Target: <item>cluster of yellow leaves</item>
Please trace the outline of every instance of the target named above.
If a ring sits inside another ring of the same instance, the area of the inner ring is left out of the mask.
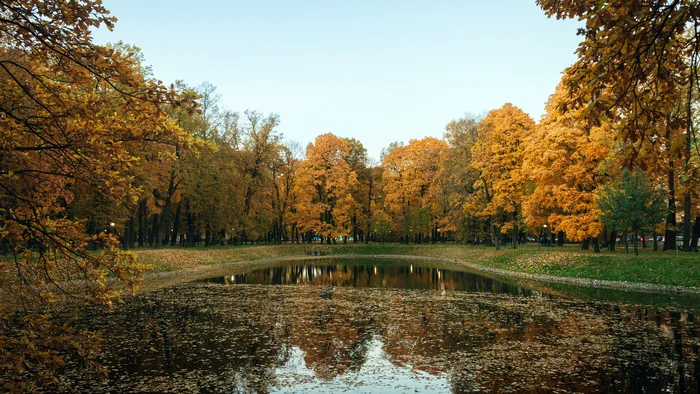
[[[503,232],[518,227],[523,195],[525,194],[526,180],[523,172],[524,144],[535,125],[534,121],[520,109],[510,104],[506,104],[501,108],[490,112],[478,125],[478,139],[472,150],[472,167],[479,172],[479,178],[473,187],[482,191],[485,198],[481,205],[471,205],[482,209],[477,214],[481,216],[493,218],[494,224],[500,222],[501,217],[505,214],[511,214],[509,226],[504,226]]]
[[[356,203],[351,192],[357,183],[357,174],[351,168],[346,159],[351,151],[347,141],[329,133],[316,137],[315,142],[308,145],[305,159],[300,166],[296,187],[297,202],[296,209],[296,217],[301,231],[312,232],[325,237],[329,236],[334,238],[341,235],[348,235],[351,215]]]
[[[412,232],[430,232],[444,214],[441,210],[440,202],[444,194],[440,182],[439,171],[442,159],[448,150],[448,145],[442,140],[429,137],[419,140],[411,140],[408,145],[396,147],[385,158],[382,164],[383,168],[382,180],[385,194],[385,211],[394,218],[395,228],[400,235],[408,236]]]
[[[580,242],[590,237],[596,237],[602,232],[603,227],[598,218],[599,212],[595,202],[596,188],[602,183],[601,164],[608,155],[609,131],[604,127],[592,127],[583,122],[576,112],[560,113],[561,104],[566,100],[566,90],[561,84],[547,106],[547,115],[534,131],[526,148],[523,169],[535,185],[531,194],[525,196],[523,206],[527,224],[536,228],[548,223],[555,231],[564,231],[569,239]]]

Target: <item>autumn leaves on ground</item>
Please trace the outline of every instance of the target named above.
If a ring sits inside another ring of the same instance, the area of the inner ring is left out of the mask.
[[[221,108],[214,86],[164,85],[151,74],[137,47],[122,43],[102,47],[92,42],[91,28],[111,28],[116,21],[98,0],[64,1],[0,1],[0,314],[0,383],[3,390],[27,391],[56,384],[68,354],[88,368],[99,368],[94,361],[99,339],[93,332],[75,330],[51,319],[56,294],[110,306],[121,298],[123,286],[133,291],[146,269],[127,248],[172,246],[181,248],[250,243],[323,245],[333,249],[355,243],[400,242],[396,253],[464,255],[462,247],[408,245],[476,243],[487,264],[558,275],[595,276],[695,286],[697,282],[693,255],[676,256],[677,241],[684,252],[696,251],[700,230],[699,200],[700,152],[697,141],[700,45],[700,5],[693,1],[614,2],[537,0],[547,15],[584,21],[577,61],[563,72],[561,82],[547,103],[545,116],[537,122],[511,103],[480,116],[469,115],[446,123],[444,138],[427,138],[389,145],[378,163],[369,158],[360,141],[327,133],[319,136],[305,148],[282,140],[279,115],[247,111],[243,115]],[[534,264],[539,259],[511,260],[499,257],[532,252],[494,252],[505,244],[517,247],[527,241],[551,245],[575,242],[581,250],[618,249],[614,256],[550,254],[545,265]],[[155,264],[165,268],[218,261],[234,250],[239,258],[299,250],[306,246],[278,246],[274,249],[235,249],[194,252],[184,259],[167,257],[172,250],[161,252]],[[640,239],[648,240],[640,258],[624,260],[618,240],[638,252]],[[142,260],[152,252],[138,250]],[[122,287],[111,286],[114,277]]]

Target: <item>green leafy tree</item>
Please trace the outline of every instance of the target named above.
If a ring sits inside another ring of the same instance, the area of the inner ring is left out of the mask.
[[[634,245],[635,255],[638,255],[638,236],[640,232],[651,229],[656,225],[664,220],[665,214],[664,194],[662,190],[653,189],[641,171],[634,171],[624,170],[620,181],[607,184],[600,191],[596,201],[601,212],[600,217],[602,222],[607,226],[621,232],[634,234]]]

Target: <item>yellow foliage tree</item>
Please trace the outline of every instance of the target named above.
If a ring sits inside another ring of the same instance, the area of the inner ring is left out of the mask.
[[[297,199],[296,210],[296,222],[299,230],[306,233],[306,240],[311,241],[314,232],[329,241],[334,240],[339,236],[346,236],[350,233],[351,220],[355,204],[352,193],[357,183],[357,176],[346,160],[350,152],[348,141],[329,133],[318,136],[315,141],[307,146],[306,157],[299,167],[299,173],[295,187]]]
[[[598,218],[599,212],[595,202],[595,195],[597,187],[604,182],[604,177],[599,168],[609,151],[606,141],[609,137],[609,129],[600,126],[592,127],[586,124],[575,110],[566,110],[565,104],[567,92],[565,86],[559,85],[547,104],[546,115],[541,122],[533,131],[526,145],[523,166],[523,170],[534,184],[533,192],[523,198],[523,211],[526,225],[539,229],[543,224],[549,224],[552,231],[563,231],[570,240],[579,241],[597,237],[604,229]]]
[[[499,109],[491,111],[478,125],[478,139],[472,150],[472,167],[479,172],[479,177],[474,186],[482,191],[485,199],[482,210],[474,213],[490,219],[495,244],[498,249],[499,233],[511,231],[513,246],[517,245],[521,212],[522,199],[525,192],[526,182],[522,169],[524,150],[524,142],[535,125],[534,121],[520,109],[509,103]]]
[[[423,242],[424,234],[431,233],[435,239],[440,223],[440,217],[442,213],[439,204],[442,193],[438,175],[441,160],[448,148],[445,141],[430,137],[419,140],[411,140],[408,145],[395,147],[384,159],[382,165],[384,170],[382,177],[385,195],[385,210],[393,216],[395,228],[402,239],[408,242],[412,234],[418,242]]]

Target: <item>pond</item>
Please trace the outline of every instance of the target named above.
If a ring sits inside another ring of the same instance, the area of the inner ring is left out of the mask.
[[[472,273],[447,270],[426,261],[354,260],[338,259],[288,263],[249,272],[238,272],[181,284],[134,297],[110,312],[91,307],[74,317],[73,324],[102,331],[105,339],[103,361],[111,371],[105,379],[71,377],[74,390],[89,392],[297,392],[302,393],[367,392],[405,393],[422,392],[697,392],[700,375],[698,324],[694,306],[643,305],[570,297],[564,290],[514,284]]]

